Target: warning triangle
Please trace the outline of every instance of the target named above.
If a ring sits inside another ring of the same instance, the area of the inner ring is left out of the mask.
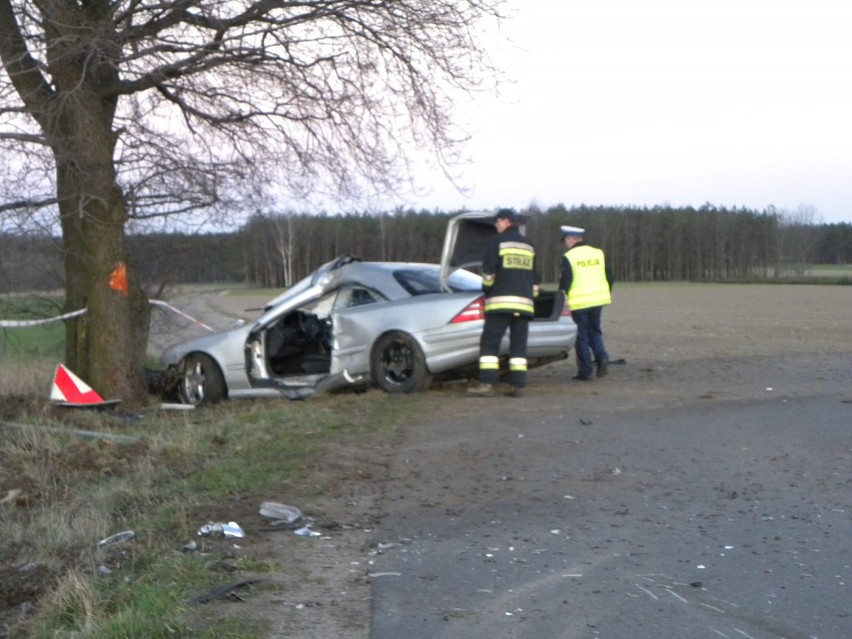
[[[106,401],[96,392],[70,370],[62,364],[58,364],[56,370],[51,390],[50,400],[69,406],[103,406],[118,403],[119,400]]]

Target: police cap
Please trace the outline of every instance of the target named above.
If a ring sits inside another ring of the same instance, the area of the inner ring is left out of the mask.
[[[569,237],[583,237],[585,230],[582,228],[571,226],[564,225],[560,227],[560,229],[562,238]]]

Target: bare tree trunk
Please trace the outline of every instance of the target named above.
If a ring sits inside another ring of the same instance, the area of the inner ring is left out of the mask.
[[[280,260],[283,274],[283,283],[284,287],[289,287],[294,283],[293,272],[293,268],[296,238],[296,232],[294,228],[293,217],[293,213],[286,213],[282,215],[277,215],[270,220],[273,238],[274,246]]]
[[[126,256],[124,228],[127,219],[122,193],[117,184],[112,160],[114,137],[110,130],[112,110],[100,100],[78,94],[63,105],[68,111],[80,110],[86,113],[56,119],[56,128],[50,131],[57,168],[57,191],[64,242],[67,279],[66,286],[66,309],[87,308],[86,316],[68,322],[66,329],[66,364],[103,396],[128,400],[137,399],[145,392],[144,367],[150,309]],[[110,276],[122,265],[126,275],[126,288]],[[71,120],[78,126],[63,126]]]

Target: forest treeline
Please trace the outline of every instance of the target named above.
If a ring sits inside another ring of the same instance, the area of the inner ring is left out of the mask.
[[[558,228],[565,224],[586,228],[586,241],[604,249],[617,281],[752,281],[803,276],[813,264],[852,264],[852,224],[819,224],[795,219],[771,209],[764,211],[717,208],[709,205],[699,208],[565,207],[561,205],[543,210],[533,208],[520,211],[526,218],[527,234],[537,246],[544,282],[557,282],[560,259],[564,250]],[[251,217],[239,230],[228,233],[131,235],[128,239],[130,252],[149,295],[157,295],[166,286],[185,283],[224,283],[245,282],[253,286],[283,288],[304,277],[321,264],[341,255],[353,255],[366,260],[436,262],[440,259],[447,221],[454,213],[400,211],[382,214],[314,215],[291,213]],[[0,292],[55,289],[63,287],[61,240],[51,237],[0,235]]]

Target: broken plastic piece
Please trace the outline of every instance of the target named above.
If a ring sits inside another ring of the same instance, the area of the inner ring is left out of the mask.
[[[292,523],[302,518],[302,513],[299,508],[275,502],[268,501],[262,503],[259,511],[259,515],[285,523]]]
[[[99,547],[107,547],[135,539],[135,532],[132,530],[126,530],[107,537],[98,542]]]
[[[188,603],[195,604],[199,604],[208,603],[217,599],[224,598],[234,593],[235,590],[263,581],[258,579],[251,579],[229,584],[219,586],[207,592],[190,599]]]
[[[216,522],[216,523],[211,522],[201,527],[197,532],[198,536],[211,537],[244,538],[245,534],[241,527],[235,522],[232,521],[227,523]]]
[[[304,526],[294,531],[297,536],[308,537],[320,537],[321,533],[312,529],[308,526]]]
[[[160,409],[164,410],[187,411],[195,409],[195,406],[190,404],[168,403],[160,403]]]

